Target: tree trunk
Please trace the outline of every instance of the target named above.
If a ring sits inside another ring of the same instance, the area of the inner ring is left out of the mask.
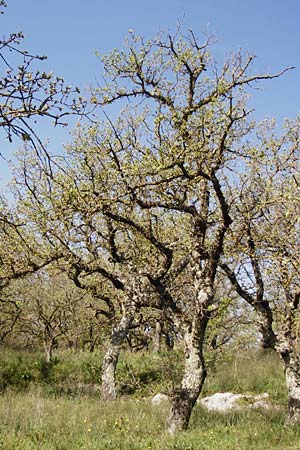
[[[273,314],[268,301],[261,301],[256,303],[254,301],[253,306],[256,311],[258,315],[258,320],[260,331],[262,335],[261,343],[261,347],[266,349],[267,348],[274,349],[276,345],[277,339],[273,329]]]
[[[117,396],[116,382],[115,373],[118,360],[122,347],[122,346],[125,341],[132,322],[133,318],[132,314],[127,314],[124,312],[123,316],[120,322],[112,331],[110,342],[108,346],[103,360],[102,369],[102,377],[101,392],[103,400],[115,400]]]
[[[193,324],[185,325],[184,334],[185,359],[184,362],[184,372],[180,387],[174,391],[172,400],[170,414],[168,420],[168,431],[172,434],[178,431],[187,429],[192,411],[200,393],[206,377],[206,369],[203,354],[203,350],[204,336],[207,323],[207,320],[200,321],[198,317],[194,319]]]
[[[281,352],[281,357],[283,361],[286,383],[288,394],[288,408],[286,420],[285,422],[287,425],[292,424],[300,424],[300,363],[299,356],[294,357],[291,351]]]
[[[162,329],[160,320],[157,320],[155,324],[155,332],[153,340],[153,352],[157,353],[161,351],[161,345]]]
[[[174,339],[171,333],[172,332],[167,331],[165,334],[165,342],[167,350],[171,351],[172,350],[174,349]]]
[[[44,350],[45,358],[46,362],[49,363],[52,361],[53,357],[53,351],[56,346],[56,340],[51,339],[50,341],[44,341],[43,346],[44,346]]]
[[[115,373],[118,360],[121,349],[122,343],[120,339],[120,345],[114,344],[112,342],[114,337],[112,337],[110,345],[108,347],[103,360],[102,369],[102,374],[101,395],[104,400],[115,400],[117,396],[116,387]]]
[[[127,299],[122,305],[122,310],[123,312],[122,317],[118,325],[113,328],[110,342],[103,360],[101,392],[103,400],[114,400],[117,396],[115,373],[118,360],[124,342],[125,342],[135,317],[136,309],[136,305],[139,304],[139,300],[143,295],[143,286],[139,274],[136,273],[135,268],[130,265],[128,273],[132,276],[129,280],[125,279],[123,284],[126,288]]]

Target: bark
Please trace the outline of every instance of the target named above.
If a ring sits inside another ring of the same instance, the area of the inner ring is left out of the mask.
[[[178,431],[184,430],[188,427],[192,411],[200,393],[206,377],[206,372],[205,361],[203,355],[203,350],[204,338],[207,320],[199,320],[199,318],[195,318],[193,324],[185,326],[184,335],[185,358],[184,365],[184,372],[180,387],[173,394],[170,413],[168,420],[168,431],[172,434]]]
[[[277,338],[274,332],[273,327],[273,314],[269,304],[267,301],[263,301],[259,303],[254,302],[252,306],[253,306],[257,314],[259,327],[262,336],[261,343],[261,347],[267,349],[267,348],[271,349],[275,348],[277,342]]]
[[[300,366],[299,343],[299,335],[298,331],[299,319],[299,309],[298,311],[300,297],[300,293],[297,291],[293,293],[286,291],[286,300],[285,311],[280,329],[276,350],[280,355],[283,362],[287,389],[288,393],[288,409],[286,419],[286,424],[300,424]]]
[[[203,352],[206,328],[213,308],[214,293],[213,289],[216,271],[217,263],[219,259],[221,250],[219,239],[217,239],[217,250],[209,257],[204,258],[204,249],[202,240],[205,240],[206,226],[207,222],[201,217],[196,221],[194,233],[196,238],[196,244],[191,256],[191,267],[194,279],[194,294],[195,292],[194,304],[190,313],[191,322],[185,322],[184,327],[184,371],[180,387],[174,393],[171,404],[170,414],[168,420],[168,430],[170,434],[187,429],[193,408],[200,394],[207,374]],[[208,209],[207,185],[205,181],[201,188],[202,214],[207,215]]]
[[[293,339],[294,334],[294,328],[293,311],[290,311],[285,318],[283,328],[277,337],[273,330],[273,318],[269,303],[267,302],[262,302],[259,304],[254,306],[258,314],[258,319],[260,328],[262,335],[262,346],[265,348],[269,348],[275,350],[279,355],[283,363],[288,397],[288,409],[285,422],[287,425],[292,424],[300,424],[300,360],[298,348],[295,345],[297,339]]]
[[[131,276],[130,278],[126,279],[121,283],[127,294],[127,300],[122,306],[123,313],[119,324],[113,328],[110,342],[103,360],[102,371],[102,381],[101,388],[102,398],[105,400],[113,400],[117,398],[116,378],[115,376],[117,363],[123,344],[126,340],[135,317],[137,306],[145,294],[144,285],[142,279],[136,272],[134,267],[130,264],[128,272]]]
[[[162,329],[161,324],[159,320],[157,320],[155,324],[155,332],[153,340],[153,352],[157,353],[161,351],[161,345]]]
[[[173,351],[174,345],[174,338],[171,333],[172,332],[167,331],[165,334],[165,342],[167,350],[171,351],[172,349]]]
[[[108,346],[103,360],[102,369],[102,377],[101,392],[103,400],[115,400],[117,396],[116,378],[115,374],[118,361],[122,346],[125,341],[133,319],[133,314],[127,314],[124,312],[123,316],[120,322],[112,331],[110,342]]]
[[[57,349],[57,342],[55,338],[48,341],[44,341],[44,345],[43,343],[44,349],[45,359],[47,363],[50,363],[53,359],[53,352],[56,347]]]
[[[288,391],[288,410],[286,420],[286,425],[295,424],[300,424],[300,360],[298,355],[294,356],[291,351],[286,350],[286,351],[281,352],[281,358],[283,362],[287,389]]]

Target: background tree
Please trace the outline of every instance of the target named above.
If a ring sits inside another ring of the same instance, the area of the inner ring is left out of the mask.
[[[56,248],[51,247],[49,241],[45,241],[40,234],[36,234],[30,223],[24,222],[24,218],[19,215],[16,209],[8,208],[7,204],[0,198],[0,290],[7,286],[11,280],[21,278],[46,266],[51,262],[57,260],[60,256]]]
[[[63,347],[77,335],[80,318],[84,315],[87,322],[88,313],[85,295],[67,280],[66,276],[51,273],[40,272],[21,282],[11,290],[12,297],[17,296],[19,304],[22,304],[22,315],[17,327],[19,332],[27,341],[31,341],[36,346],[42,345],[46,361],[49,362],[53,360],[53,353],[59,346]],[[83,328],[80,328],[81,340],[86,333],[86,330]]]
[[[18,175],[18,185],[22,184],[20,194],[20,208],[30,221],[34,221],[38,230],[42,230],[44,236],[54,248],[60,248],[60,252],[63,256],[61,264],[78,287],[91,293],[94,299],[100,301],[96,312],[110,320],[112,328],[111,338],[103,361],[102,392],[104,398],[116,398],[115,369],[120,351],[132,328],[141,322],[142,313],[141,308],[153,306],[159,308],[159,304],[153,300],[150,287],[146,276],[145,261],[148,265],[147,272],[154,274],[168,252],[149,228],[149,214],[144,212],[143,216],[136,216],[130,207],[123,210],[121,214],[113,215],[107,209],[108,199],[112,208],[118,203],[115,197],[116,180],[115,159],[111,150],[112,141],[103,142],[103,148],[95,139],[95,129],[90,129],[86,132],[79,128],[80,135],[69,149],[65,167],[61,164],[49,175],[47,168],[34,153],[31,159],[22,163],[21,174]],[[121,195],[122,185],[117,192]],[[137,308],[140,308],[136,319]]]
[[[19,304],[17,300],[13,299],[8,295],[6,295],[1,289],[0,298],[0,330],[1,328],[0,337],[0,344],[2,345],[7,342],[11,335],[14,331],[21,314],[21,309]]]
[[[275,349],[282,359],[285,371],[288,394],[288,408],[287,423],[300,422],[300,371],[299,348],[299,301],[300,297],[299,260],[299,117],[294,121],[286,121],[281,136],[277,132],[275,121],[266,121],[260,125],[257,145],[252,148],[253,157],[248,168],[249,175],[244,180],[244,184],[240,194],[240,203],[237,210],[238,218],[232,246],[234,258],[231,264],[223,263],[223,268],[236,290],[257,312],[263,347]]]

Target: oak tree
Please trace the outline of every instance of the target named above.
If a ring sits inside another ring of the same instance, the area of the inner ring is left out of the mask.
[[[207,325],[218,309],[217,285],[219,264],[225,248],[225,242],[233,220],[233,212],[237,201],[236,188],[246,159],[251,158],[244,138],[252,133],[254,126],[247,103],[247,87],[258,81],[278,77],[282,72],[274,75],[264,74],[252,75],[250,69],[254,57],[240,53],[232,54],[219,69],[210,51],[211,40],[200,44],[191,30],[186,37],[179,29],[174,36],[163,34],[147,41],[132,34],[123,50],[116,50],[103,58],[106,83],[93,91],[91,100],[105,115],[105,121],[93,127],[78,127],[74,141],[64,162],[56,161],[55,171],[49,171],[36,160],[30,167],[25,166],[21,196],[26,203],[27,213],[54,246],[60,246],[75,272],[74,279],[98,276],[121,294],[122,318],[114,336],[117,349],[141,307],[161,308],[182,331],[184,346],[184,371],[181,383],[173,393],[168,429],[172,433],[186,428],[206,377],[206,368],[203,351]],[[114,117],[116,104],[123,108],[119,116]],[[107,362],[117,360],[114,354],[108,356]],[[184,286],[178,290],[179,282]]]

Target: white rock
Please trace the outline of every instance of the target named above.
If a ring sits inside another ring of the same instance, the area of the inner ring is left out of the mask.
[[[159,393],[157,394],[153,397],[151,401],[153,405],[154,404],[157,405],[161,404],[161,403],[169,400],[169,397],[165,394]]]
[[[226,412],[233,409],[238,410],[246,408],[259,408],[270,409],[271,405],[264,400],[270,396],[266,393],[261,394],[254,396],[252,395],[236,394],[228,392],[226,393],[217,393],[211,396],[200,399],[200,403],[209,410],[214,411]]]
[[[267,393],[261,393],[263,394],[259,394],[255,396],[254,395],[254,399],[257,401],[268,398],[269,396],[269,394]]]
[[[224,393],[217,393],[213,395],[208,397],[206,397],[201,399],[199,402],[209,410],[216,411],[227,411],[232,409],[237,406],[237,401],[244,397],[242,394]]]
[[[269,410],[273,408],[274,408],[274,404],[273,406],[268,403],[264,401],[260,400],[261,401],[256,401],[252,404],[251,405],[250,404],[251,408],[257,409],[260,408],[264,409]]]

